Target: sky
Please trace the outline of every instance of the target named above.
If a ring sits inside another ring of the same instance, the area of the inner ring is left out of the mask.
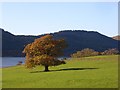
[[[0,4],[2,16],[2,22],[0,26],[6,31],[8,31],[16,35],[38,35],[46,33],[50,33],[57,32],[63,30],[79,30],[96,31],[100,33],[112,37],[110,36],[114,36],[118,35],[118,3],[116,2],[5,2],[1,4]]]

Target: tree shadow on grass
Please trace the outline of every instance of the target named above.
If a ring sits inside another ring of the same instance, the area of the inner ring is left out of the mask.
[[[64,69],[54,70],[47,71],[49,72],[62,71],[68,71],[73,70],[71,71],[76,70],[89,70],[100,69],[98,68],[62,68]],[[35,71],[33,72],[29,72],[31,73],[35,73],[44,72],[46,71]]]

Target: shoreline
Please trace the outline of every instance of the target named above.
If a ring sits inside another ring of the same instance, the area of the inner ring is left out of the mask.
[[[16,65],[12,66],[0,67],[0,69],[12,67],[18,66],[22,66],[20,65]],[[23,63],[22,65],[24,65]]]

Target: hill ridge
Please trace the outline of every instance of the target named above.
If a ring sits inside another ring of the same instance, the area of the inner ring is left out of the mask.
[[[85,48],[89,48],[93,49],[97,51],[103,51],[110,48],[118,48],[118,41],[113,39],[109,37],[99,33],[99,32],[92,31],[76,30],[67,30],[63,31],[64,30],[57,32],[53,33],[49,33],[49,34],[53,35],[55,39],[57,39],[64,38],[68,44],[68,48],[67,48],[64,50],[65,56],[71,56],[69,55],[79,50],[81,50]],[[28,36],[24,35],[15,35],[10,33],[10,32],[2,30],[2,47],[3,45],[2,50],[3,48],[2,52],[2,55],[5,56],[16,56],[14,57],[19,56],[24,56],[24,54],[22,52],[26,44],[27,45],[29,43],[33,42],[34,40],[35,39],[40,37],[44,35],[45,35],[47,34],[37,35],[39,36],[27,35]]]

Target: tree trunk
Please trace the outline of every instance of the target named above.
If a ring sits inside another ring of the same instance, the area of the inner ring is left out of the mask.
[[[48,66],[45,66],[45,71],[44,69],[45,72],[49,71]]]

